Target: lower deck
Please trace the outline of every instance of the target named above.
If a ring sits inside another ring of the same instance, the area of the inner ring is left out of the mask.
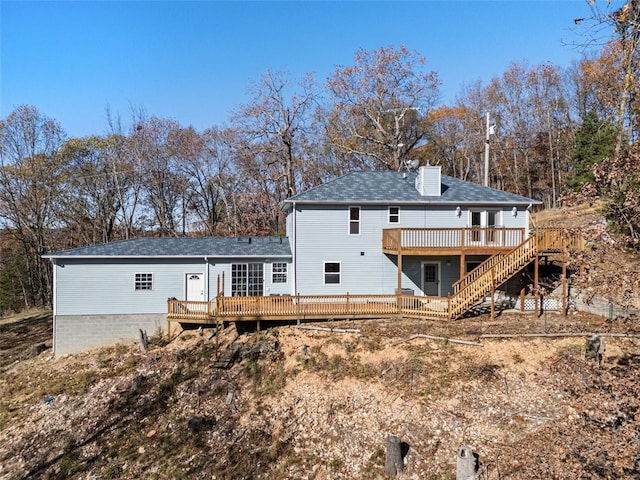
[[[401,316],[410,317],[449,318],[448,298],[404,295],[360,295],[306,296],[295,296],[219,297],[209,302],[199,302],[168,299],[168,322],[209,324],[226,321],[295,320],[340,319],[360,319]]]

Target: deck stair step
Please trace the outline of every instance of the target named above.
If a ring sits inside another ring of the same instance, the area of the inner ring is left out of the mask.
[[[236,360],[242,347],[241,345],[236,343],[232,343],[225,349],[215,362],[214,367],[220,369],[229,369],[233,364]]]

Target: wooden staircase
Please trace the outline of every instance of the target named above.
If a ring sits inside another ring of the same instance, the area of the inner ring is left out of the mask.
[[[466,312],[510,278],[523,269],[541,253],[546,252],[560,252],[569,247],[581,247],[577,240],[569,235],[562,229],[539,229],[519,245],[506,254],[500,253],[492,256],[453,285],[454,292],[449,299],[449,319],[457,318]]]

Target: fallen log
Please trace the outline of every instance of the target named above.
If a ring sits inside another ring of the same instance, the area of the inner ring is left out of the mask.
[[[395,343],[400,343],[412,340],[416,338],[424,338],[432,340],[441,341],[459,344],[475,346],[483,346],[483,344],[481,343],[465,340],[448,338],[449,337],[442,337],[423,334],[414,334],[410,336],[403,339]]]
[[[515,334],[486,334],[480,335],[480,338],[493,339],[527,338],[551,338],[574,337],[589,337],[593,336],[623,338],[640,338],[640,334],[609,333],[596,333],[585,332],[581,333],[547,333]]]
[[[360,329],[344,329],[338,328],[320,327],[300,325],[297,325],[296,328],[306,330],[319,331],[323,331],[333,333],[360,333]]]

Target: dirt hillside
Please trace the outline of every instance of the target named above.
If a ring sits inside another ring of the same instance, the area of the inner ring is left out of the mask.
[[[639,478],[640,463],[637,384],[640,338],[606,336],[603,364],[584,358],[587,332],[636,334],[637,323],[629,318],[612,321],[584,315],[535,317],[506,312],[494,321],[469,318],[452,325],[420,321],[362,321],[319,325],[360,332],[346,333],[300,329],[296,326],[282,326],[263,332],[237,332],[232,325],[210,338],[212,331],[185,331],[167,345],[154,345],[145,353],[128,344],[55,360],[48,350],[30,359],[33,336],[20,341],[22,356],[2,365],[0,379],[0,478],[15,479],[38,478],[291,478],[383,478],[386,436],[398,435],[405,444],[404,478],[455,478],[455,452],[463,442],[479,453],[483,478]],[[581,335],[565,337],[484,338],[480,335],[573,332]],[[237,358],[229,368],[216,368],[216,361],[229,345],[238,345]],[[433,340],[413,335],[443,336],[451,340]],[[466,340],[479,345],[458,344],[455,340]]]

